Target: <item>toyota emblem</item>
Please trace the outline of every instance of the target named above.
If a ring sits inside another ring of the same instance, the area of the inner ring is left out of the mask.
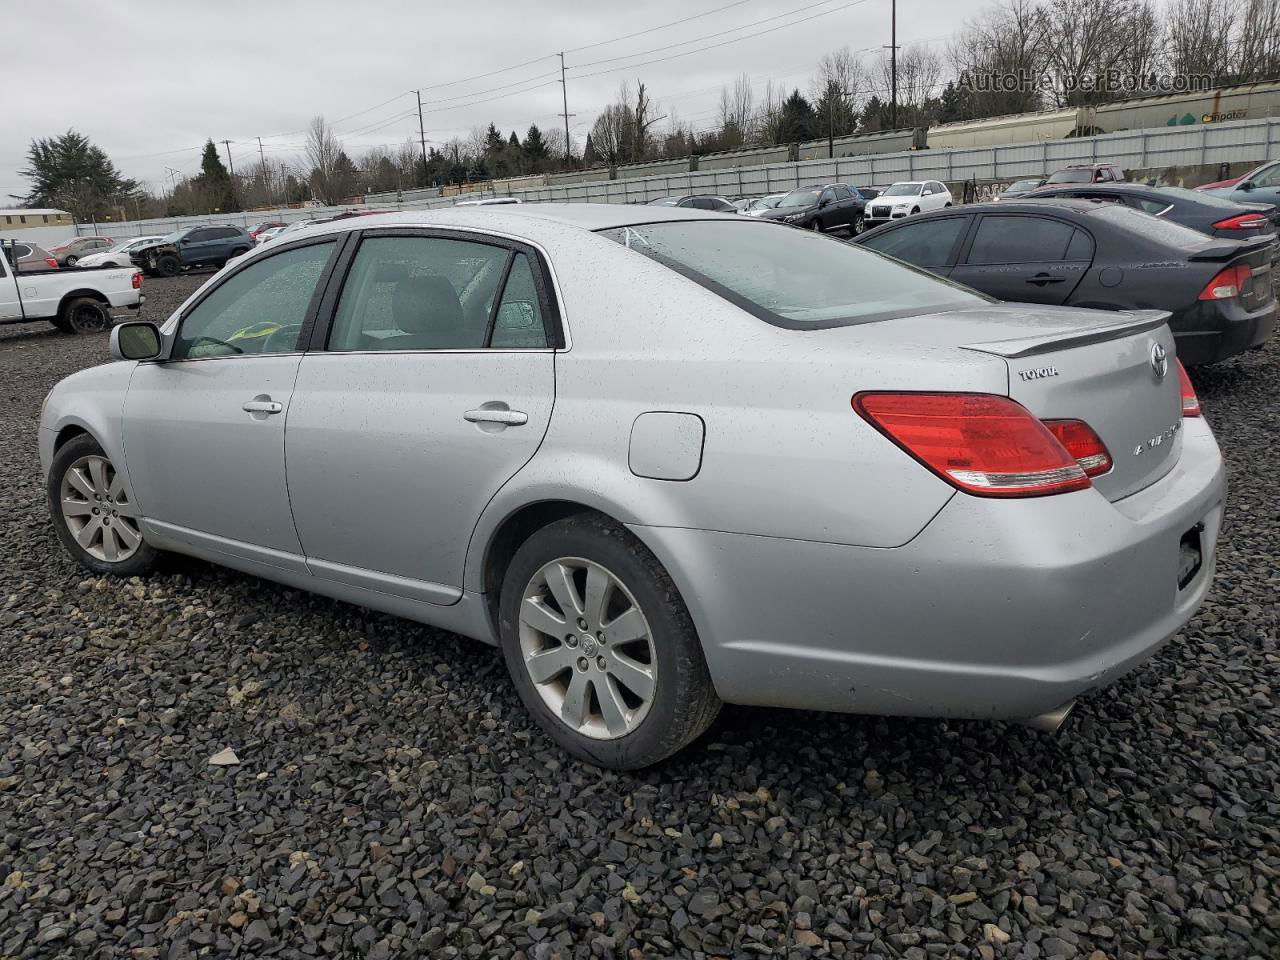
[[[1150,352],[1150,363],[1153,371],[1158,379],[1163,379],[1167,373],[1168,369],[1168,364],[1167,353],[1165,349],[1160,343],[1157,342],[1152,345]]]

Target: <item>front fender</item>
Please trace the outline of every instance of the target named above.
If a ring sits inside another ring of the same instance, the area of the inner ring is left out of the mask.
[[[68,429],[86,432],[100,445],[124,481],[126,489],[133,495],[128,475],[123,442],[122,417],[128,386],[137,362],[120,361],[101,365],[77,372],[57,383],[47,397],[40,417],[39,448],[42,474],[47,481],[58,436]]]

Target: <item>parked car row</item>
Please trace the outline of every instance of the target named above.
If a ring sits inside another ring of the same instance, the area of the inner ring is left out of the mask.
[[[1038,195],[1017,200],[971,205],[921,215],[909,221],[887,225],[856,239],[860,244],[1004,301],[1121,310],[1167,310],[1180,359],[1187,366],[1216,362],[1261,344],[1272,334],[1277,310],[1273,287],[1274,228],[1253,223],[1246,229],[1225,229],[1205,218],[1199,231],[1127,203]],[[1167,211],[1184,198],[1175,196]]]

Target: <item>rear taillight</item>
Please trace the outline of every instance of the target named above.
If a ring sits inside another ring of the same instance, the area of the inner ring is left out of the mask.
[[[993,497],[1019,497],[1042,496],[1090,488],[1091,479],[1048,428],[1025,408],[1007,397],[977,394],[863,393],[853,396],[852,405],[861,416],[917,461],[957,488],[973,495]]]
[[[132,277],[132,289],[141,289],[143,283],[143,273],[140,271],[136,271]]]
[[[1049,432],[1056,438],[1090,478],[1105,474],[1112,468],[1113,462],[1105,445],[1089,425],[1079,420],[1052,420],[1043,422]]]
[[[1178,372],[1181,400],[1182,417],[1201,417],[1201,409],[1199,400],[1185,368],[1181,362],[1175,359],[1176,367]]]
[[[1217,274],[1201,292],[1198,299],[1204,301],[1223,300],[1238,298],[1251,282],[1252,276],[1251,268],[1246,265],[1238,265],[1226,268]]]
[[[48,257],[45,261],[48,266],[55,269],[59,268],[59,265],[56,259],[52,257]]]
[[[1266,227],[1269,221],[1259,214],[1249,213],[1235,216],[1222,220],[1213,224],[1216,229],[1239,230],[1260,229]]]

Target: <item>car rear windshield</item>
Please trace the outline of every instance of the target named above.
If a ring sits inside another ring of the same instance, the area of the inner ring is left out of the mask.
[[[1101,204],[1090,210],[1090,216],[1110,222],[1124,229],[1139,233],[1145,237],[1175,248],[1189,251],[1202,248],[1213,242],[1208,236],[1190,228],[1150,214],[1117,204]]]
[[[1173,186],[1164,186],[1157,189],[1160,194],[1168,194],[1171,199],[1181,199],[1207,206],[1225,210],[1235,210],[1239,212],[1245,212],[1239,203],[1199,191]]]
[[[1093,173],[1091,169],[1078,169],[1074,170],[1067,170],[1056,172],[1049,178],[1048,183],[1054,184],[1059,183],[1088,183],[1092,181],[1093,177]]]
[[[780,225],[745,218],[740,221],[700,221],[651,224],[599,231],[602,235],[681,274],[769,323],[793,329],[820,329],[963,308],[989,302],[989,298],[861,248],[834,239]]]

